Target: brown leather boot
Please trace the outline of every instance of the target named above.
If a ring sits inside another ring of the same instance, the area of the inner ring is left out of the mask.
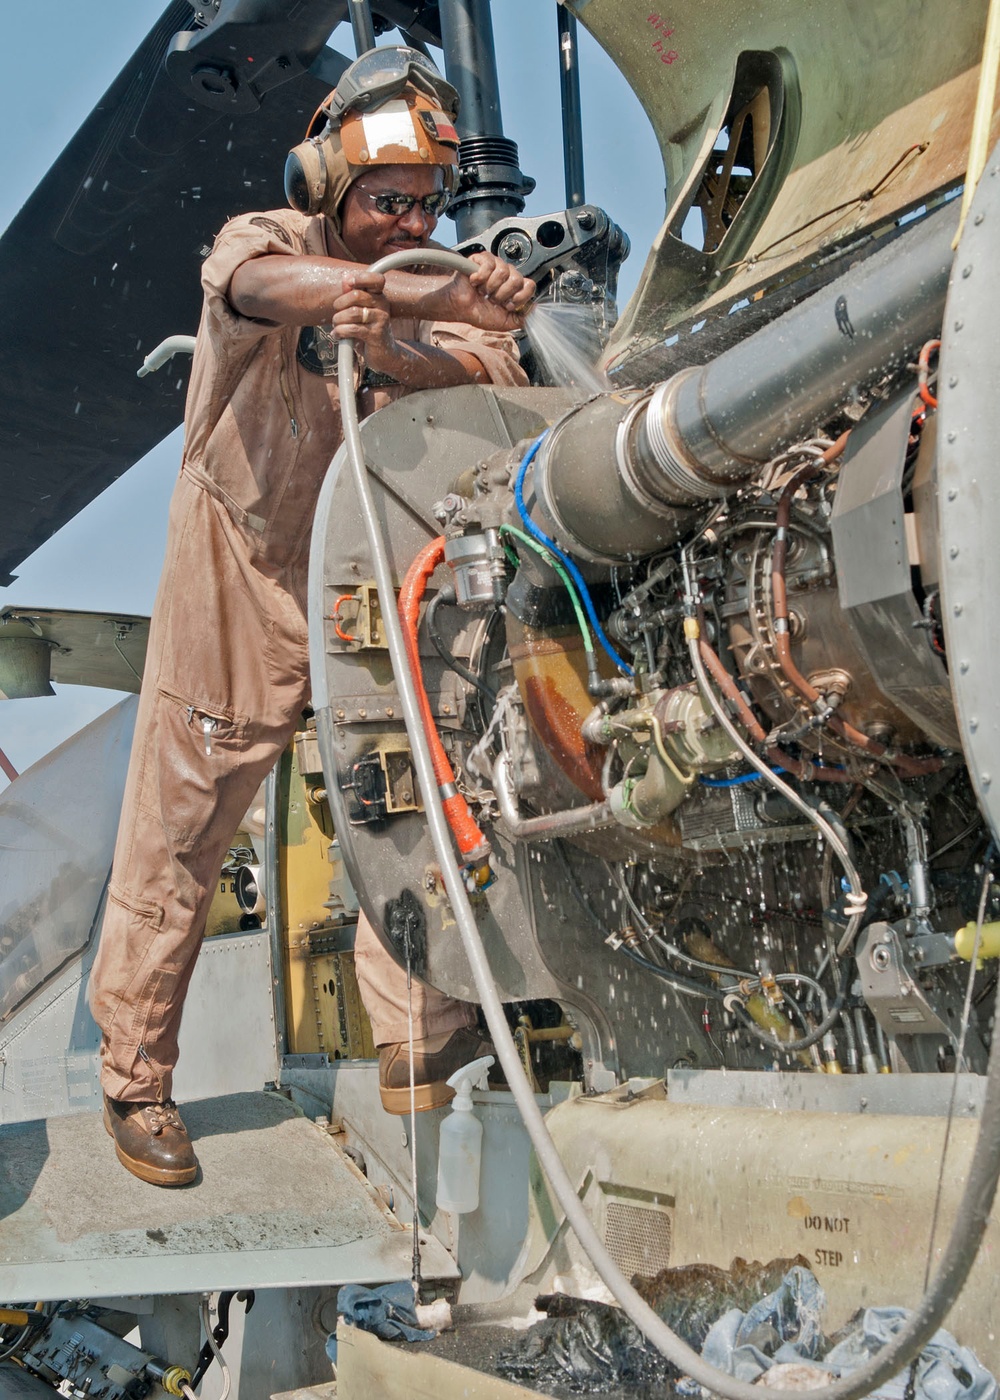
[[[147,1183],[164,1186],[179,1186],[193,1182],[198,1170],[198,1163],[185,1126],[173,1101],[134,1103],[111,1099],[104,1095],[104,1125],[114,1141],[117,1158],[129,1172]]]
[[[454,1096],[454,1090],[447,1085],[447,1078],[464,1065],[478,1058],[495,1053],[491,1043],[481,1039],[476,1028],[460,1028],[452,1032],[414,1042],[415,1110],[421,1112],[446,1105]],[[391,1114],[402,1116],[410,1113],[410,1073],[408,1044],[403,1042],[382,1046],[379,1052],[379,1084],[382,1107]]]

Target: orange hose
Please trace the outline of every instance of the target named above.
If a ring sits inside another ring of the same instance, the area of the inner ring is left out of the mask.
[[[345,632],[340,624],[340,609],[343,603],[348,600],[357,601],[357,596],[353,594],[339,595],[331,612],[330,616],[334,623],[335,632],[338,638],[348,643],[356,643],[360,640],[357,636]]]
[[[405,645],[422,720],[428,741],[435,778],[441,792],[443,809],[463,859],[468,863],[485,861],[490,851],[489,843],[475,821],[464,797],[455,790],[455,775],[439,735],[426,691],[418,647],[419,610],[429,579],[444,558],[445,537],[439,536],[424,547],[412,562],[401,587],[398,604]]]
[[[747,731],[758,744],[763,744],[766,738],[765,732],[726,669],[718,655],[703,636],[699,641],[699,649],[703,662],[724,695],[734,704]],[[765,750],[765,757],[772,763],[804,781],[852,782],[852,778],[845,772],[813,764],[806,760],[796,759],[778,747],[770,747]]]
[[[918,392],[923,403],[929,408],[936,409],[939,402],[928,386],[928,381],[930,373],[930,354],[939,349],[941,343],[939,339],[932,339],[923,346],[920,352],[918,360]]]

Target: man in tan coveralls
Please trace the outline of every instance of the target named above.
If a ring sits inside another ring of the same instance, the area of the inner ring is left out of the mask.
[[[231,839],[262,781],[289,741],[310,698],[305,610],[310,532],[318,491],[343,434],[335,368],[337,338],[352,335],[359,353],[359,404],[363,415],[413,389],[475,382],[525,384],[511,332],[535,285],[489,254],[479,254],[473,277],[397,272],[379,278],[367,266],[388,252],[426,246],[457,175],[456,94],[418,53],[376,49],[347,72],[388,53],[407,74],[379,104],[337,113],[334,94],[319,114],[320,134],[291,154],[285,177],[295,208],[237,217],[224,227],[203,267],[204,306],[189,386],[182,468],[171,506],[166,559],[154,613],[105,921],[91,983],[91,1007],[101,1029],[105,1123],[123,1166],[147,1182],[181,1186],[196,1177],[197,1160],[171,1094],[182,1008],[221,865]],[[409,1111],[406,977],[362,917],[357,936],[357,972],[380,1054],[380,1090],[389,1111]],[[419,1109],[448,1101],[447,1075],[482,1052],[472,1007],[415,983],[413,1061]]]

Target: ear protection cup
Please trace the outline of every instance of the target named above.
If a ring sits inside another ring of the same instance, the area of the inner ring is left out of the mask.
[[[290,151],[286,161],[284,173],[284,188],[289,205],[303,214],[314,215],[321,211],[328,181],[328,172],[322,138],[314,138],[299,144]]]

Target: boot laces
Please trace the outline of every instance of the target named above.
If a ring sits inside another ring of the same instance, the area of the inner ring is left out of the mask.
[[[184,1131],[183,1124],[174,1101],[169,1099],[162,1102],[153,1102],[145,1107],[144,1111],[152,1136],[160,1135],[166,1128],[172,1128]]]

